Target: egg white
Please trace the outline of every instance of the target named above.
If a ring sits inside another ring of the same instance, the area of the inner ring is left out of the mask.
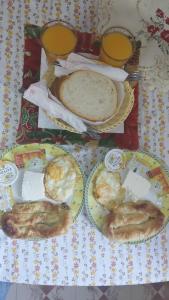
[[[121,178],[119,173],[117,172],[111,172],[104,168],[104,169],[99,172],[96,176],[94,186],[94,196],[97,202],[104,206],[104,207],[109,209],[116,201],[119,202],[123,201],[123,199],[125,195],[125,189],[122,188],[121,183]]]
[[[66,202],[73,194],[76,178],[76,171],[71,161],[68,157],[64,156],[56,158],[51,162],[50,162],[46,169],[45,174],[44,180],[45,188],[46,195],[50,198],[54,200],[62,202]]]

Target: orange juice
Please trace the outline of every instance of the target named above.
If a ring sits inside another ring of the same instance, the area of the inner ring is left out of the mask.
[[[104,35],[103,34],[102,40],[100,56],[100,60],[106,63],[116,67],[122,67],[128,60],[132,55],[133,53],[133,47],[132,42],[129,38],[129,37],[124,34],[120,32],[111,32]]]
[[[41,41],[42,45],[44,48],[49,62],[55,61],[58,57],[62,58],[66,58],[68,54],[69,54],[75,49],[77,41],[77,38],[75,34],[71,28],[66,25],[62,23],[53,22],[49,22],[44,28],[41,35]]]

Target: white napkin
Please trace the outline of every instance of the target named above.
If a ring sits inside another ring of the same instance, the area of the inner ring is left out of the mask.
[[[24,98],[36,105],[45,110],[51,115],[57,118],[61,119],[70,125],[74,128],[79,132],[83,132],[87,131],[87,128],[81,119],[72,113],[64,107],[58,102],[53,101],[49,96],[48,89],[46,85],[46,81],[43,80],[36,83],[30,85],[30,86],[24,93]]]
[[[73,53],[72,53],[68,56],[67,60],[58,59],[57,61],[59,62],[60,66],[55,65],[55,75],[58,77],[72,73],[73,71],[80,70],[91,70],[97,72],[106,76],[115,81],[119,81],[123,82],[127,77],[128,73],[122,69],[113,67],[96,60],[89,59],[81,55]]]
[[[47,129],[45,128],[50,129],[56,129],[56,130],[58,129],[63,130],[63,128],[58,125],[55,124],[57,123],[55,123],[48,117],[44,111],[44,110],[39,108],[38,124],[38,128]],[[114,127],[111,131],[109,130],[110,131],[106,131],[104,132],[114,133],[118,133],[123,134],[124,132],[124,122],[122,123],[115,128]]]

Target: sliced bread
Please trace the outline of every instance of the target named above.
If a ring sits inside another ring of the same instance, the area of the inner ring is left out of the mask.
[[[86,70],[81,70],[73,73],[61,82],[59,89],[59,97],[63,104],[71,111],[80,117],[87,120],[92,121],[104,121],[108,119],[115,113],[117,106],[117,94],[116,87],[112,80],[105,76],[101,74],[92,71]]]

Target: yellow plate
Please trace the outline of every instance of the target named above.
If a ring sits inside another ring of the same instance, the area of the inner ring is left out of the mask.
[[[46,160],[49,161],[60,155],[68,155],[70,158],[76,170],[77,176],[76,182],[75,185],[74,193],[71,200],[70,201],[69,205],[71,209],[73,220],[75,221],[81,211],[83,205],[84,183],[84,178],[83,173],[80,167],[75,159],[69,152],[65,151],[62,147],[49,144],[43,144],[36,143],[32,144],[22,145],[16,146],[4,152],[1,158],[3,160],[7,160],[12,162],[16,162],[14,160],[14,154],[17,153],[21,153],[34,151],[42,149],[45,149],[46,155]],[[22,168],[19,172],[19,177],[21,178],[17,180],[16,184],[12,185],[9,191],[8,192],[8,196],[6,196],[11,204],[12,205],[13,203],[18,201],[18,202],[22,201],[22,199],[15,197],[15,193],[17,196],[18,188],[21,188],[21,181],[23,169]],[[41,171],[41,170],[45,164],[46,161],[42,161],[35,158],[31,160],[30,164],[27,164],[27,169],[32,170]],[[5,209],[9,209],[9,206]]]
[[[98,230],[102,232],[102,228],[104,223],[104,219],[108,212],[108,210],[104,209],[95,199],[93,194],[94,182],[96,177],[98,173],[104,166],[104,161],[100,161],[92,170],[87,182],[85,189],[85,203],[89,218],[91,222],[96,226]],[[134,171],[135,170],[139,175],[145,176],[147,172],[159,166],[163,171],[169,186],[169,171],[165,163],[153,156],[143,152],[139,152],[125,151],[125,157],[126,163],[130,161],[134,154],[134,163],[133,167],[130,163],[130,169]],[[152,201],[153,203],[159,207],[164,214],[166,218],[165,227],[168,222],[169,218],[169,192],[167,195],[164,189],[162,183],[158,181],[154,178],[150,179],[152,192],[147,196],[146,200]],[[126,170],[121,170],[120,174],[122,177]],[[138,240],[133,243],[142,242],[146,240]]]
[[[96,132],[100,133],[109,132],[111,131],[126,120],[132,109],[134,104],[134,94],[133,90],[127,80],[124,82],[125,96],[124,101],[118,110],[109,121],[103,124],[95,126],[89,125],[90,129],[95,131]],[[55,117],[50,115],[45,111],[48,117],[55,125],[60,127],[61,129],[76,133],[79,133],[76,130],[65,122],[60,119],[55,118]],[[49,88],[55,78],[54,73],[54,66],[50,66],[47,71],[43,78],[47,81],[47,84]]]

